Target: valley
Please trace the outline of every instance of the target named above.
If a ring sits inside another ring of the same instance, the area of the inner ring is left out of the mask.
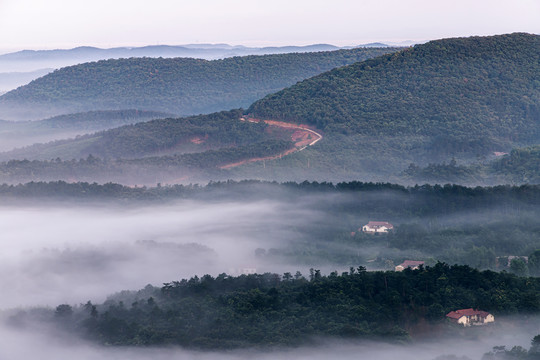
[[[540,352],[540,35],[530,32],[491,34],[487,35],[431,37],[428,41],[393,41],[408,46],[390,47],[379,41],[360,47],[296,42],[294,46],[212,44],[125,46],[79,46],[68,49],[26,50],[0,56],[0,84],[33,79],[0,95],[0,286],[0,336],[10,343],[0,347],[0,359],[25,359],[37,356],[28,344],[40,344],[41,358],[141,359],[317,359],[342,358],[438,360],[536,360]],[[232,23],[242,34],[248,27],[255,35],[275,13],[267,8],[257,27],[248,24],[264,4],[249,3],[249,17],[241,17],[243,8],[226,18],[227,0],[211,7],[199,4],[206,15],[190,25],[218,23],[224,32]],[[355,28],[370,20],[356,5],[334,3],[331,8],[345,8],[332,28],[315,15],[311,21],[330,34],[354,14]],[[1,66],[32,66],[54,66],[54,71],[32,72],[6,75]],[[271,28],[284,28],[321,4],[305,3],[306,7],[285,21],[269,22]],[[390,8],[376,12],[377,22],[392,29]],[[177,14],[167,26],[172,30],[188,21]],[[114,22],[130,17],[134,2]],[[402,16],[418,26],[410,11]],[[149,15],[161,2],[144,8]],[[105,28],[107,15],[99,18]]]

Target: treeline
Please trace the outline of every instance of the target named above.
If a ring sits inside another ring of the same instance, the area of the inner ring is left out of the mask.
[[[428,326],[449,333],[456,333],[453,326],[445,324],[445,314],[453,310],[473,307],[493,313],[496,318],[506,315],[530,316],[540,313],[540,278],[521,278],[510,274],[476,270],[469,267],[439,263],[432,267],[396,272],[368,272],[361,266],[342,273],[333,272],[326,276],[312,268],[307,278],[299,272],[280,275],[269,273],[234,277],[224,274],[214,277],[209,275],[165,283],[161,289],[148,287],[139,292],[123,292],[99,305],[90,303],[74,308],[66,304],[59,305],[54,312],[44,316],[45,320],[53,322],[62,328],[103,344],[148,346],[155,345],[179,345],[190,348],[207,349],[261,346],[292,346],[315,343],[320,336],[353,339],[383,339],[387,341],[408,341],[419,328]],[[11,318],[12,324],[21,324],[30,319],[30,315],[20,314]]]
[[[397,184],[354,181],[336,183],[311,181],[281,183],[256,180],[246,180],[238,181],[228,180],[226,181],[212,181],[205,185],[194,184],[186,185],[179,184],[154,187],[146,187],[135,188],[113,183],[115,188],[127,193],[132,192],[134,198],[143,193],[166,194],[163,198],[169,198],[176,193],[180,197],[188,194],[201,194],[212,193],[216,190],[225,197],[229,194],[233,197],[237,197],[237,192],[245,192],[247,200],[255,196],[262,198],[267,196],[260,191],[262,187],[269,189],[269,194],[273,193],[272,189],[287,191],[290,195],[302,196],[316,193],[323,194],[347,194],[347,196],[383,193],[387,194],[387,201],[381,201],[375,197],[366,197],[363,201],[346,203],[347,209],[363,209],[368,206],[376,211],[388,209],[398,210],[420,216],[431,214],[446,214],[466,209],[482,209],[497,206],[502,206],[510,209],[517,206],[540,206],[540,185],[524,185],[518,186],[502,185],[490,187],[468,187],[454,184],[434,185],[429,184],[410,186],[405,186]],[[74,187],[88,189],[87,196],[92,196],[92,188],[96,190],[107,186],[95,183],[79,182],[70,183],[63,181],[53,181],[51,182],[30,182],[16,185],[2,184],[0,188],[3,195],[24,195],[27,189],[31,189],[30,193],[53,197],[61,195],[61,191],[55,192],[51,188],[66,189]],[[78,161],[90,163],[102,161],[92,156]],[[115,198],[119,194],[111,193],[111,198]],[[338,201],[337,206],[343,207],[342,203]],[[12,161],[9,163],[19,163],[19,161]],[[416,209],[411,212],[411,206]],[[332,206],[331,202],[326,205]]]
[[[469,265],[476,268],[510,272],[521,275],[540,275],[540,225],[537,220],[540,213],[540,185],[482,187],[470,188],[456,185],[434,186],[428,185],[409,187],[392,184],[352,182],[334,184],[313,182],[279,184],[256,181],[227,182],[211,182],[207,186],[191,185],[179,185],[151,187],[129,187],[111,183],[101,185],[94,183],[38,182],[16,185],[0,185],[0,197],[4,204],[38,203],[42,201],[76,202],[112,201],[126,203],[142,202],[163,204],[185,199],[204,201],[278,202],[285,207],[306,209],[310,215],[289,230],[296,235],[285,241],[254,249],[254,254],[261,263],[291,263],[309,266],[337,266],[362,265],[372,269],[393,269],[405,260],[421,260],[430,265],[440,261]],[[361,227],[372,220],[389,221],[394,225],[394,231],[387,234],[374,235],[362,233]],[[85,159],[87,169],[103,166],[98,159]]]
[[[199,148],[200,152],[148,157],[136,159],[113,159],[101,158],[90,155],[82,159],[63,160],[59,158],[48,161],[31,160],[11,160],[0,164],[0,181],[15,183],[46,180],[53,181],[59,179],[72,181],[136,183],[134,184],[158,183],[164,179],[175,182],[175,179],[191,178],[199,176],[204,178],[217,174],[221,174],[225,171],[219,167],[256,158],[274,157],[294,147],[294,143],[286,140],[266,140],[255,142],[261,138],[262,131],[257,134],[254,127],[255,136],[248,140],[253,143],[235,145],[234,143],[222,148],[205,151]],[[158,151],[154,146],[158,143],[163,143],[167,139],[153,141],[150,137],[148,141],[134,142],[127,142],[140,149],[147,145]],[[120,139],[117,146],[123,146]],[[210,140],[214,145],[218,142]],[[240,132],[241,137],[246,133]]]
[[[57,70],[22,87],[3,95],[0,99],[0,108],[27,107],[42,107],[44,111],[58,110],[76,112],[100,109],[121,109],[132,108],[170,112],[181,115],[191,115],[247,106],[263,96],[310,77],[331,69],[396,51],[398,48],[360,48],[356,49],[307,53],[297,53],[255,56],[234,57],[211,61],[186,58],[137,58],[105,60],[72,66]]]
[[[435,182],[446,181],[456,183],[479,183],[500,182],[517,184],[522,183],[540,184],[540,146],[532,146],[530,147],[514,149],[508,154],[484,164],[479,163],[468,165],[459,165],[454,159],[448,163],[430,164],[424,167],[412,164],[403,172],[403,176],[407,180],[422,182]]]
[[[301,82],[289,88],[268,96],[252,105],[247,111],[257,117],[288,120],[311,124],[328,132],[377,136],[408,135],[412,134],[440,138],[432,144],[434,149],[443,146],[453,151],[485,153],[500,145],[520,141],[537,141],[540,137],[540,109],[538,102],[540,95],[538,84],[540,71],[540,36],[516,33],[507,35],[436,40],[391,54],[333,70]]]

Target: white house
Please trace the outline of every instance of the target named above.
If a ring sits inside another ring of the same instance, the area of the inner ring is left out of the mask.
[[[387,222],[371,221],[370,220],[367,224],[362,227],[362,231],[366,233],[386,233],[391,230],[393,230],[393,225]]]
[[[446,316],[450,321],[465,326],[463,327],[472,326],[485,325],[494,322],[494,316],[487,312],[479,310],[475,310],[471,308],[467,309],[463,309],[449,312]]]
[[[420,265],[425,265],[424,261],[406,260],[403,263],[395,267],[395,271],[402,271],[406,268],[410,268],[413,270],[419,269]]]

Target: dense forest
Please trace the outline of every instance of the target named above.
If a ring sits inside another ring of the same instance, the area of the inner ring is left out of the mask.
[[[540,359],[540,334],[534,337],[531,341],[531,345],[529,349],[524,348],[521,346],[514,346],[508,350],[505,345],[495,346],[492,351],[483,355],[482,360],[536,360]]]
[[[355,49],[308,53],[298,53],[237,57],[211,61],[186,58],[138,58],[105,60],[66,67],[33,81],[29,84],[0,96],[0,109],[6,117],[11,111],[21,116],[42,113],[52,115],[73,112],[107,109],[139,109],[161,111],[182,115],[199,114],[247,106],[261,97],[307,78],[335,68],[396,51],[396,48],[359,48]]]
[[[318,143],[317,148],[284,157],[225,170],[216,170],[220,166],[258,156],[275,156],[295,146],[289,140],[292,132],[282,129],[270,129],[265,125],[239,121],[235,118],[240,112],[232,111],[180,119],[167,118],[105,131],[72,139],[34,145],[0,154],[0,181],[11,183],[58,180],[133,183],[133,176],[140,175],[138,184],[175,183],[182,177],[182,182],[194,182],[221,181],[229,179],[259,178],[286,181],[317,177],[321,170],[336,171],[326,176],[329,180],[354,178],[349,170],[334,164],[354,157],[343,154],[332,162],[330,158],[320,153],[329,145]],[[448,162],[432,163],[422,166],[413,162],[386,179],[402,184],[451,183],[469,186],[491,186],[499,184],[540,184],[540,155],[538,146],[512,149],[509,154],[496,157],[492,155],[473,163],[458,162],[454,158]],[[374,176],[369,170],[381,170],[376,161],[363,159],[358,168],[362,179],[380,181],[381,177]],[[192,169],[197,169],[197,175],[186,171],[180,165],[188,165]],[[392,168],[391,160],[383,164]]]
[[[11,183],[16,183],[32,181],[52,181],[56,180],[98,182],[118,182],[131,185],[138,184],[142,185],[166,182],[203,181],[209,177],[226,177],[227,171],[220,168],[236,163],[256,158],[276,157],[288,150],[294,148],[294,143],[287,140],[273,139],[257,141],[256,137],[246,144],[230,144],[221,148],[205,150],[212,143],[201,146],[190,146],[180,147],[174,150],[186,152],[172,155],[151,156],[135,159],[105,159],[96,157],[91,154],[83,158],[68,160],[63,160],[59,158],[48,160],[10,160],[6,162],[0,163],[0,181]],[[138,146],[134,150],[143,148],[146,143],[129,143]],[[257,127],[252,127],[254,134],[261,136],[262,132],[256,133]],[[246,136],[247,132],[239,132],[240,137]],[[166,153],[168,149],[161,149],[156,149]],[[152,146],[156,142],[148,141]],[[200,150],[197,152],[188,152],[192,150]]]
[[[503,134],[510,139],[537,139],[539,135],[538,122],[540,115],[538,107],[540,62],[540,36],[524,34],[511,34],[498,36],[445,39],[433,41],[394,53],[333,70],[271,95],[253,104],[248,111],[255,116],[306,122],[328,131],[377,135],[394,134],[422,134],[432,136],[449,135],[467,140],[466,135],[473,130],[476,137],[484,132],[484,138],[499,137]]]
[[[540,98],[540,36],[516,33],[501,36],[446,39],[433,41],[394,53],[333,70],[306,80],[254,103],[248,110],[253,117],[279,119],[311,124],[336,137],[335,154],[327,154],[328,158],[337,157],[356,143],[370,142],[361,156],[363,161],[377,162],[377,154],[391,155],[378,158],[378,162],[406,161],[415,157],[417,161],[450,160],[452,156],[474,158],[495,151],[508,151],[513,147],[536,144],[540,137],[540,112],[538,105]],[[346,146],[339,146],[339,133],[357,138]],[[327,136],[326,141],[332,141],[332,137]],[[360,153],[360,145],[356,145]]]
[[[76,130],[84,130],[95,131],[134,123],[147,121],[153,119],[171,117],[171,114],[162,112],[137,110],[129,110],[90,111],[89,112],[61,115],[50,118],[37,121],[21,122],[10,122],[14,126],[26,127],[26,131],[32,129],[44,131],[53,129]]]
[[[58,305],[55,310],[42,311],[38,317],[22,311],[11,318],[11,324],[20,326],[40,317],[42,321],[53,323],[65,330],[107,345],[136,345],[140,346],[172,344],[201,349],[232,348],[256,346],[286,346],[315,343],[318,337],[325,336],[354,339],[384,339],[388,341],[405,342],[421,333],[454,336],[459,333],[457,328],[445,322],[445,314],[456,309],[475,307],[490,312],[500,319],[506,315],[533,316],[540,313],[540,278],[521,278],[511,274],[477,270],[470,267],[438,263],[433,266],[400,272],[367,272],[362,265],[341,273],[333,272],[326,276],[313,267],[305,277],[301,272],[280,274],[266,273],[233,277],[223,273],[216,277],[207,275],[165,283],[161,289],[149,286],[138,292],[121,292],[98,306],[89,301],[84,305],[74,308],[67,304]]]

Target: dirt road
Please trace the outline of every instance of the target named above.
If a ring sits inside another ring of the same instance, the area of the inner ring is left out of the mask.
[[[274,126],[289,129],[295,129],[291,136],[291,139],[294,143],[294,147],[283,152],[277,155],[265,157],[253,158],[248,159],[238,162],[220,166],[220,169],[227,169],[239,166],[244,164],[253,162],[277,159],[295,152],[301,151],[315,144],[324,137],[318,132],[306,125],[289,123],[281,121],[271,120],[263,120],[251,118],[246,118],[242,117],[239,121],[246,121],[256,123],[263,122],[270,126]]]

